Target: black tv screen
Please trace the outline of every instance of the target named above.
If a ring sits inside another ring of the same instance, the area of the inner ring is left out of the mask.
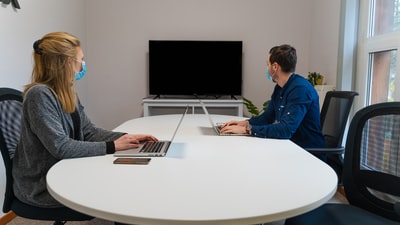
[[[193,40],[189,41],[185,40],[149,40],[149,94],[159,96],[180,95],[197,96],[201,95],[214,97],[242,95],[242,41],[203,41]]]

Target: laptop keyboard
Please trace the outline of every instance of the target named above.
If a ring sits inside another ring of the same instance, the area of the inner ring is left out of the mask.
[[[156,153],[160,152],[163,146],[164,142],[145,142],[142,148],[139,152],[152,153]]]

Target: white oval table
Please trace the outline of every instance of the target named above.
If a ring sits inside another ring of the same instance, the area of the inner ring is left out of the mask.
[[[279,220],[309,211],[325,203],[334,195],[337,185],[337,178],[335,173],[330,167],[295,144],[288,140],[265,139],[253,137],[237,136],[216,136],[204,113],[186,115],[166,157],[152,159],[149,165],[115,165],[113,155],[62,160],[52,167],[47,176],[48,189],[53,197],[65,205],[78,211],[103,219],[131,224],[199,225],[204,224],[254,224]],[[164,115],[133,119],[122,124],[114,130],[132,133],[150,133],[161,139],[169,139],[181,115]],[[221,122],[233,119],[244,119],[239,117],[216,115],[212,115],[215,122]]]

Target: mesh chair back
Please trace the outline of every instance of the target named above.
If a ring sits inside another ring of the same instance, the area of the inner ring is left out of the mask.
[[[325,138],[326,146],[328,148],[335,148],[342,147],[342,142],[346,126],[351,108],[353,103],[354,97],[358,95],[358,92],[348,91],[329,91],[326,95],[324,101],[321,111],[321,122],[322,132]]]
[[[354,205],[393,220],[400,221],[400,213],[396,211],[400,205],[400,102],[387,102],[368,106],[357,112],[353,118],[349,128],[344,159],[343,176],[343,184],[345,188],[346,196],[350,204]]]
[[[14,155],[15,150],[19,140],[20,134],[20,130],[22,107],[22,95],[20,91],[14,89],[6,88],[0,88],[0,148],[5,167],[6,177],[6,189],[5,196],[3,204],[3,212],[5,213],[9,211],[14,197],[12,189],[12,159]]]

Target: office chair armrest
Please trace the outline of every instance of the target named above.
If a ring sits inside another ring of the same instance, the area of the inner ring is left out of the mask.
[[[315,154],[323,154],[321,153],[328,154],[340,154],[344,153],[345,148],[343,147],[339,147],[337,148],[304,148],[309,152]]]

